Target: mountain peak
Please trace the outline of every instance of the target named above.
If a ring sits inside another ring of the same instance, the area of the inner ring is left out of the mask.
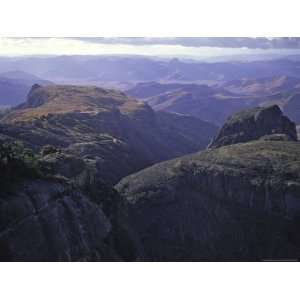
[[[123,112],[135,111],[137,110],[144,109],[147,105],[128,97],[123,93],[115,90],[105,89],[94,86],[56,85],[42,86],[35,83],[32,87],[27,97],[27,101],[19,106],[6,116],[5,121],[22,121],[49,115],[49,114],[78,113],[87,113],[94,114],[105,111],[109,111],[118,109]]]
[[[221,129],[218,134],[213,140],[208,148],[216,148],[227,145],[246,142],[253,140],[255,140],[267,135],[280,134],[287,135],[288,139],[296,141],[297,137],[296,128],[294,123],[290,121],[287,117],[283,115],[280,108],[276,105],[265,107],[258,107],[242,111],[234,114],[226,120],[224,125]]]

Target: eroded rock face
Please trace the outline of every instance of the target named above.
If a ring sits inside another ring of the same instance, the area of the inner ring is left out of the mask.
[[[134,236],[126,224],[125,210],[120,208],[121,203],[117,194],[108,188],[97,189],[87,193],[61,180],[42,179],[33,181],[29,180],[24,181],[22,185],[18,185],[18,191],[9,193],[0,193],[0,261],[113,261],[136,260],[139,255]]]
[[[115,187],[127,200],[132,226],[136,229],[144,247],[147,260],[170,261],[241,260],[288,259],[298,259],[300,255],[300,235],[298,231],[300,211],[300,198],[299,163],[300,147],[297,142],[269,141],[256,141],[227,146],[201,152],[159,164],[125,178]]]
[[[66,261],[89,260],[113,260],[117,259],[117,254],[105,244],[105,239],[111,230],[111,223],[97,204],[93,203],[85,196],[77,190],[73,189],[62,183],[43,180],[38,180],[33,182],[24,182],[24,186],[16,193],[9,195],[1,195],[0,200],[1,223],[0,238],[1,252],[0,254],[1,260],[8,261]]]
[[[59,151],[43,151],[43,156],[39,158],[32,158],[32,162],[26,162],[26,158],[21,152],[14,158],[6,159],[4,146],[0,144],[1,148],[0,171],[4,177],[0,178],[0,261],[112,261],[135,260],[140,256],[134,235],[128,226],[126,208],[118,193],[110,186],[101,181],[96,168],[90,161]]]
[[[282,134],[286,135],[291,140],[297,141],[297,134],[295,124],[289,120],[286,116],[283,115],[280,109],[276,104],[275,106],[253,108],[253,109],[245,110],[233,115],[229,118],[227,120],[217,135],[210,144],[208,148],[216,148],[227,145],[251,141],[267,135]]]

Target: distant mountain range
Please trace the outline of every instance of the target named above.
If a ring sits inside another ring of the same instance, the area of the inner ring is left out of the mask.
[[[280,92],[285,92],[294,89],[300,89],[300,78],[285,76],[276,76],[272,77],[249,79],[243,79],[225,82],[221,86],[227,90],[237,94],[261,96],[271,95]]]
[[[21,71],[10,71],[8,72],[0,73],[0,108],[4,106],[13,106],[25,101],[28,93],[32,86],[32,85],[37,84],[47,85],[51,84],[51,82],[40,78],[34,75]]]
[[[162,80],[169,81],[188,81],[211,80],[239,80],[245,78],[249,79],[280,76],[300,77],[299,67],[300,61],[296,60],[286,59],[256,61],[246,62],[242,61],[206,63],[206,62],[182,60],[178,59],[157,59],[140,56],[54,56],[52,57],[30,57],[0,58],[0,73],[17,70],[30,73],[42,78],[52,81],[69,82],[83,81],[87,82],[107,82],[158,81]]]
[[[206,121],[220,125],[224,122],[225,119],[233,113],[243,109],[259,106],[278,104],[289,117],[299,125],[300,119],[300,112],[298,108],[300,88],[300,79],[295,77],[283,76],[276,76],[253,79],[244,79],[229,81],[220,81],[211,86],[193,83],[169,83],[149,82],[139,83],[126,91],[127,94],[146,102],[157,111],[164,111],[180,113],[194,116]]]
[[[0,105],[4,106],[18,104],[24,100],[30,86],[36,83],[46,86],[52,82],[59,84],[94,85],[106,88],[115,88],[123,90],[129,90],[134,97],[142,99],[159,96],[164,92],[174,91],[177,84],[184,84],[180,88],[192,93],[192,89],[196,89],[195,85],[201,85],[206,84],[221,91],[222,97],[227,90],[226,97],[234,93],[239,98],[252,98],[251,102],[257,104],[255,97],[269,96],[273,94],[298,88],[300,75],[300,60],[284,58],[271,60],[248,61],[206,62],[182,59],[166,59],[138,56],[59,56],[37,57],[31,56],[29,57],[0,57]],[[216,123],[221,124],[225,116],[235,111],[249,106],[240,105],[238,100],[232,104],[228,102],[228,106],[233,106],[218,119]],[[169,84],[166,86],[152,86],[154,81],[159,84]],[[135,85],[141,83],[149,84],[146,86],[139,85],[136,89]],[[153,88],[153,92],[149,94],[148,88]],[[173,110],[173,104],[166,106]],[[185,108],[181,113],[188,113]],[[204,86],[201,91],[204,93]]]
[[[229,115],[244,108],[258,106],[264,99],[259,97],[240,94],[235,94],[222,88],[216,86],[210,87],[206,85],[190,84],[163,84],[155,82],[150,82],[148,83],[141,83],[125,92],[132,96],[134,96],[146,102],[157,111],[164,111],[180,113],[197,117],[201,119],[218,125],[222,124]]]

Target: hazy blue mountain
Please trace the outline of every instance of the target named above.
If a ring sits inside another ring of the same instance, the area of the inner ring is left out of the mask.
[[[235,112],[245,108],[257,106],[259,104],[264,101],[264,98],[250,95],[236,94],[219,87],[210,87],[206,85],[174,83],[164,84],[156,82],[148,82],[144,83],[140,83],[125,92],[128,94],[134,96],[148,103],[154,110],[180,113],[197,117],[202,120],[221,125],[228,116]]]
[[[51,82],[40,78],[32,74],[26,72],[20,71],[7,71],[9,72],[0,73],[0,107],[7,106],[13,106],[21,103],[25,101],[28,93],[32,86],[32,85],[37,84],[47,85],[51,84]]]
[[[166,59],[161,59],[139,56],[86,56],[62,56],[32,57],[0,58],[0,73],[16,70],[31,73],[37,76],[53,81],[74,81],[78,80],[106,82],[115,81],[157,81],[161,80],[170,81],[229,80],[233,80],[245,78],[259,78],[277,76],[283,76],[300,77],[299,67],[300,62],[286,59],[255,61],[246,62],[242,61],[208,63],[194,60]]]

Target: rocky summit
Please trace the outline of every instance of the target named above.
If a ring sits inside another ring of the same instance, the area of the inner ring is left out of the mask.
[[[264,107],[259,107],[242,111],[235,114],[228,118],[219,132],[209,145],[209,148],[216,148],[227,145],[247,142],[258,139],[265,136],[279,134],[285,136],[282,138],[297,141],[297,136],[296,127],[294,123],[290,121],[287,117],[283,115],[280,109],[276,104],[272,106]]]

